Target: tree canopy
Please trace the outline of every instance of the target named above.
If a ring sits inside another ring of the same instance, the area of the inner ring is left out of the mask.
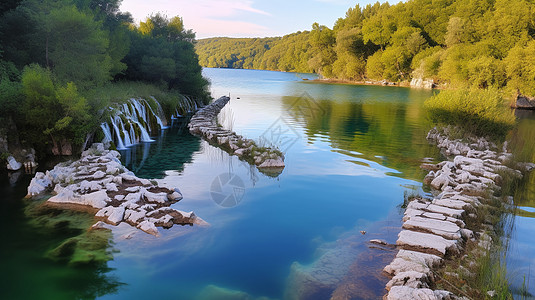
[[[19,130],[23,139],[42,146],[51,145],[63,140],[76,144],[84,143],[87,134],[95,130],[104,117],[103,108],[111,104],[93,95],[103,95],[99,91],[119,81],[130,81],[150,83],[172,93],[180,93],[205,102],[209,99],[208,82],[202,76],[197,54],[194,50],[195,33],[185,28],[181,18],[177,16],[170,18],[161,14],[153,14],[138,25],[134,24],[130,14],[120,11],[121,0],[10,0],[0,3],[0,120],[2,124],[14,124]]]

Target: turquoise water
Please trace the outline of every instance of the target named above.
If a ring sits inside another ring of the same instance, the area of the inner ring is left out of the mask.
[[[221,113],[220,124],[247,137],[283,146],[286,153],[286,168],[278,178],[268,178],[246,164],[184,131],[179,130],[167,132],[164,141],[135,149],[136,155],[130,153],[130,164],[139,176],[161,178],[160,183],[179,187],[185,198],[173,207],[187,211],[192,210],[212,225],[207,228],[191,227],[175,228],[163,232],[163,237],[157,238],[140,233],[129,240],[120,239],[127,230],[117,230],[114,248],[118,250],[109,266],[117,271],[111,272],[125,284],[118,293],[102,297],[111,299],[157,297],[183,299],[217,299],[223,295],[261,297],[276,299],[292,298],[298,289],[313,299],[321,299],[338,289],[338,294],[349,281],[360,287],[350,296],[357,299],[364,294],[373,299],[381,296],[387,279],[379,273],[394,252],[369,248],[366,241],[377,236],[393,243],[399,231],[399,207],[403,201],[404,191],[420,190],[420,183],[413,180],[420,177],[419,161],[424,157],[437,157],[437,151],[424,140],[429,124],[419,107],[431,92],[397,88],[318,84],[300,80],[313,75],[250,70],[206,69],[204,74],[211,79],[214,97],[231,94],[232,101]],[[235,207],[220,207],[211,197],[212,184],[218,175],[231,172],[240,178],[244,189],[243,197]],[[274,124],[282,127],[289,142],[283,143],[268,131]],[[305,277],[319,273],[326,273],[309,284],[300,283]],[[312,107],[313,113],[302,112],[300,106]]]
[[[251,70],[205,69],[203,74],[211,80],[213,97],[230,94],[232,100],[220,114],[220,124],[249,138],[279,146],[285,153],[286,169],[276,178],[265,176],[253,167],[189,134],[184,122],[178,121],[153,143],[140,145],[122,153],[122,161],[140,177],[155,178],[162,184],[180,188],[185,198],[173,208],[194,212],[209,223],[210,227],[188,226],[162,230],[159,239],[124,225],[113,229],[112,258],[105,266],[80,267],[51,262],[43,255],[64,239],[80,233],[38,227],[24,213],[26,202],[19,200],[24,196],[28,178],[24,177],[12,187],[6,182],[1,185],[8,200],[0,221],[1,232],[8,246],[3,248],[1,265],[8,271],[2,273],[0,293],[6,299],[59,299],[90,298],[113,299],[292,299],[296,298],[325,299],[333,295],[350,299],[380,299],[387,279],[380,272],[396,253],[391,249],[370,247],[369,239],[379,238],[394,244],[399,231],[404,193],[423,193],[420,182],[425,173],[419,168],[423,158],[439,160],[437,148],[428,144],[425,137],[431,126],[421,105],[433,92],[406,88],[315,83],[302,78],[315,79],[314,75]],[[237,204],[230,207],[220,207],[212,197],[212,192],[236,195]],[[517,243],[520,257],[529,256],[529,240],[525,240],[528,245]],[[218,180],[230,176],[236,180],[216,191]],[[532,228],[519,220],[522,235]]]

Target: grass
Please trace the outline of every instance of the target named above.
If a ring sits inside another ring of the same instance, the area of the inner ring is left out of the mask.
[[[437,123],[460,126],[467,132],[480,136],[488,136],[494,139],[503,139],[511,128],[515,126],[515,117],[511,109],[507,107],[501,91],[497,89],[490,88],[485,90],[479,89],[469,89],[447,90],[441,92],[426,100],[424,106],[430,113],[431,120]]]

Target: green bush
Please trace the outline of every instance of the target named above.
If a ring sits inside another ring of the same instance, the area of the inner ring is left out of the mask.
[[[480,136],[489,136],[495,138],[503,138],[507,133],[515,125],[515,118],[513,112],[507,107],[500,91],[494,88],[485,89],[485,90],[473,88],[471,89],[463,89],[442,91],[427,100],[424,106],[429,111],[432,121],[439,123],[456,125],[461,127],[467,131]]]

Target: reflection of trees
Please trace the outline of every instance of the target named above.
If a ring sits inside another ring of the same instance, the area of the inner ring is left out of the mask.
[[[173,125],[156,138],[156,142],[152,143],[143,143],[121,152],[123,165],[140,177],[145,178],[163,178],[165,170],[176,170],[180,172],[183,170],[184,164],[191,162],[193,154],[200,150],[201,140],[197,137],[190,134],[187,127],[187,122],[175,119]]]
[[[352,92],[347,92],[342,95],[329,95],[323,99],[315,101],[321,108],[320,113],[312,114],[303,113],[302,106],[307,106],[297,97],[283,97],[283,103],[295,121],[302,124],[309,139],[314,140],[319,135],[326,135],[334,148],[361,153],[361,158],[377,162],[402,172],[401,177],[420,180],[423,175],[419,167],[421,160],[425,157],[437,157],[439,151],[434,147],[428,144],[425,138],[431,126],[422,107],[422,103],[430,95],[426,93],[412,93],[404,89],[398,89],[402,95],[398,99],[386,100],[381,99],[381,90],[376,87],[352,87],[336,86],[343,89],[353,89]],[[358,88],[366,89],[366,98],[359,98]],[[311,89],[317,91],[317,86],[310,84]],[[378,94],[376,99],[373,94],[374,90]],[[386,88],[392,90],[396,88]]]
[[[520,119],[517,125],[510,134],[507,139],[510,142],[509,147],[518,161],[535,163],[535,129],[535,112],[520,111],[516,116]],[[515,192],[514,199],[517,205],[524,206],[535,207],[535,175],[533,170],[525,176],[520,185]],[[530,214],[526,212],[524,215],[533,217],[535,214]]]
[[[0,293],[3,299],[90,299],[116,292],[122,284],[114,277],[109,274],[112,270],[107,267],[107,262],[113,258],[110,252],[111,231],[86,231],[94,221],[93,216],[88,214],[42,208],[41,201],[30,200],[26,201],[21,200],[26,193],[26,188],[30,180],[29,176],[24,176],[16,186],[10,186],[6,175],[0,183],[0,193],[3,197],[3,209],[0,213],[0,233],[2,237],[2,247],[0,247],[0,263],[2,270],[0,277]],[[62,245],[70,245],[75,247],[66,247],[52,260],[51,253]]]

